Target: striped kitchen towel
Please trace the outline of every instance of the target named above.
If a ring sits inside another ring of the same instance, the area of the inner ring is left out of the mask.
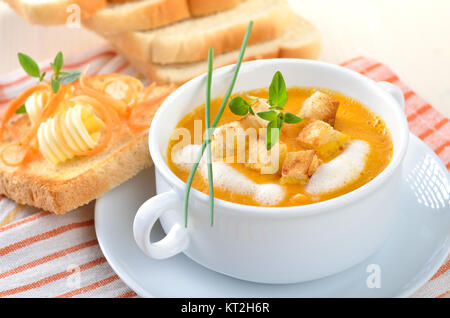
[[[93,213],[93,203],[64,215],[56,215],[25,206],[19,205],[6,198],[1,198],[0,203],[0,297],[137,297],[135,293],[127,287],[113,271],[102,254],[95,236]],[[399,80],[397,76],[386,66],[371,59],[359,57],[342,64],[377,81],[389,81],[403,89],[406,101],[406,111],[411,131],[425,141],[440,157],[446,166],[450,169],[450,122]],[[66,65],[68,69],[83,69],[89,64],[89,74],[117,72],[133,75],[137,74],[126,61],[107,46],[80,55],[74,59],[67,59]],[[34,80],[27,77],[21,70],[0,76],[0,112],[10,100],[25,88],[33,84]],[[431,279],[431,280],[415,293],[413,297],[447,297],[450,291],[450,260],[448,260]],[[42,67],[49,65],[50,60],[40,63]]]

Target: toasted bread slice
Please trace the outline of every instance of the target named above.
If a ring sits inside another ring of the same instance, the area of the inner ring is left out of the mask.
[[[79,17],[85,18],[97,11],[105,7],[107,3],[107,0],[41,0],[3,0],[26,21],[31,24],[48,25],[58,25],[66,23],[71,14],[75,13],[70,6],[75,4],[79,6],[81,16]]]
[[[206,60],[209,47],[213,47],[216,55],[237,49],[241,46],[242,39],[246,31],[249,20],[255,21],[249,41],[250,45],[273,39],[283,34],[292,22],[294,15],[286,0],[247,0],[236,8],[215,14],[197,18],[192,18],[166,27],[153,30],[133,32],[127,32],[111,35],[104,35],[108,40],[126,51],[132,57],[141,61],[161,64],[188,63]]]
[[[115,33],[129,31],[151,29],[164,26],[190,17],[189,7],[186,0],[141,0],[124,3],[111,3],[105,8],[97,12],[88,18],[83,20],[83,25],[89,29],[101,34]]]
[[[209,0],[148,0],[126,1],[126,3],[117,0],[112,2],[108,6],[92,15],[82,22],[88,28],[100,34],[113,34],[121,32],[130,31],[148,30],[164,26],[192,17],[207,15],[233,8],[237,6],[242,0],[217,0],[213,1]]]
[[[39,156],[19,167],[13,167],[7,166],[0,162],[0,192],[16,202],[33,206],[59,214],[65,213],[87,203],[132,177],[144,168],[149,167],[152,163],[149,153],[147,140],[148,129],[138,134],[133,134],[129,132],[117,135],[101,153],[86,157],[80,157],[55,165],[43,157]],[[19,130],[28,129],[29,121],[27,117],[21,117],[13,125]],[[0,145],[0,150],[10,144],[11,140],[7,135]],[[166,89],[164,86],[159,89]]]
[[[192,16],[202,16],[211,14],[230,9],[235,7],[245,0],[217,0],[213,1],[209,0],[187,0],[189,7],[190,12]]]
[[[321,36],[317,29],[309,22],[300,17],[296,17],[290,27],[280,36],[272,40],[261,43],[250,45],[247,48],[244,60],[251,60],[265,58],[292,58],[315,59],[319,56],[321,45]],[[151,81],[155,81],[159,83],[172,83],[181,84],[207,71],[207,62],[203,61],[194,63],[190,63],[163,65],[145,62],[143,60],[133,57],[128,48],[118,41],[112,43],[119,52],[128,59],[134,67]],[[240,51],[236,50],[231,52],[218,55],[214,59],[214,67],[217,68],[234,63]]]
[[[159,27],[173,23],[192,16],[202,16],[233,8],[246,0],[131,0],[3,0],[25,20],[31,24],[48,25],[58,25],[66,23],[70,15],[76,13],[70,6],[75,4],[79,6],[81,17],[88,28],[100,33],[111,33],[135,30],[141,30]]]

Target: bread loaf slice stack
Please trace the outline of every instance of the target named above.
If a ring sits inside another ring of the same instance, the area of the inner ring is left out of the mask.
[[[115,33],[127,31],[147,30],[160,27],[186,19],[190,17],[197,17],[211,14],[233,8],[240,4],[244,0],[136,0],[132,1],[128,0],[110,0],[107,6],[83,21],[84,25],[88,28],[98,33],[102,34]]]
[[[320,53],[321,39],[319,32],[313,25],[293,12],[286,0],[246,0],[226,10],[201,16],[192,16],[187,19],[163,27],[138,30],[115,32],[103,28],[94,30],[105,37],[137,69],[150,80],[163,84],[168,83],[181,84],[207,70],[206,58],[209,47],[213,47],[215,55],[214,67],[219,67],[236,62],[239,49],[249,21],[253,20],[254,24],[245,56],[245,60],[282,57],[316,59]]]
[[[139,71],[150,80],[163,84],[171,83],[180,84],[206,71],[206,60],[209,47],[213,47],[215,55],[214,68],[234,63],[249,21],[253,19],[254,23],[244,60],[281,57],[316,59],[320,53],[321,39],[318,30],[310,23],[293,12],[286,0],[97,0],[5,0],[29,22],[43,24],[53,24],[67,16],[63,8],[72,2],[78,4],[83,12],[82,21],[84,26],[104,37]]]
[[[210,14],[235,7],[245,0],[3,0],[26,21],[30,23],[47,26],[64,24],[68,22],[69,17],[79,13],[86,26],[91,28],[97,32],[118,32],[128,30],[143,30],[162,26],[194,16],[200,16]]]
[[[248,46],[246,52],[244,59],[245,61],[257,59],[272,58],[294,58],[313,59],[317,58],[320,52],[321,42],[320,34],[312,24],[305,20],[299,17],[295,17],[292,25],[281,35],[270,40]],[[116,48],[122,55],[127,57],[131,64],[145,76],[149,79],[161,83],[172,83],[181,84],[190,79],[207,71],[207,61],[203,60],[197,62],[187,63],[176,63],[163,65],[146,61],[135,57],[122,46],[116,44]],[[235,63],[239,53],[238,49],[215,56],[214,67],[216,68],[230,64]]]

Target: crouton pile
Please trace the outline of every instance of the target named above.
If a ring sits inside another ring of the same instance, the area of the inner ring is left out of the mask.
[[[286,144],[280,141],[270,150],[266,150],[266,129],[268,121],[249,113],[238,120],[226,124],[217,128],[211,139],[214,159],[227,158],[237,156],[239,162],[239,157],[246,158],[244,165],[250,169],[258,171],[262,174],[280,174],[280,184],[294,184],[305,185],[321,164],[332,159],[342,152],[351,139],[348,135],[334,129],[335,120],[339,105],[339,101],[327,93],[317,91],[304,101],[297,115],[303,119],[303,128],[295,140],[304,150],[288,152]],[[269,105],[263,100],[258,100],[252,107],[255,113],[269,110]]]

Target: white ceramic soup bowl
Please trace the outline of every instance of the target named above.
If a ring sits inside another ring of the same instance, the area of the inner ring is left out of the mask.
[[[295,59],[270,59],[243,63],[233,92],[238,92],[267,87],[276,71],[282,71],[287,87],[296,86],[319,87],[335,90],[362,102],[383,118],[392,135],[394,147],[392,160],[386,169],[370,182],[354,191],[330,200],[303,206],[287,207],[260,207],[243,205],[216,199],[214,225],[210,226],[208,196],[192,188],[189,204],[188,228],[184,228],[183,199],[186,185],[168,168],[166,154],[170,135],[180,120],[188,113],[205,101],[206,75],[199,76],[183,85],[167,98],[155,115],[150,129],[149,140],[150,153],[156,168],[157,195],[145,202],[137,212],[134,222],[134,235],[139,248],[150,257],[159,259],[168,258],[181,252],[205,267],[230,276],[254,282],[269,283],[291,283],[312,280],[342,271],[362,261],[377,250],[391,231],[396,218],[396,202],[402,163],[407,148],[409,131],[405,117],[403,95],[398,88],[388,83],[377,83],[357,73],[341,67],[321,62]],[[213,73],[212,98],[223,96],[230,82],[235,65],[219,68]],[[158,242],[150,242],[150,232],[158,218],[167,236]]]

